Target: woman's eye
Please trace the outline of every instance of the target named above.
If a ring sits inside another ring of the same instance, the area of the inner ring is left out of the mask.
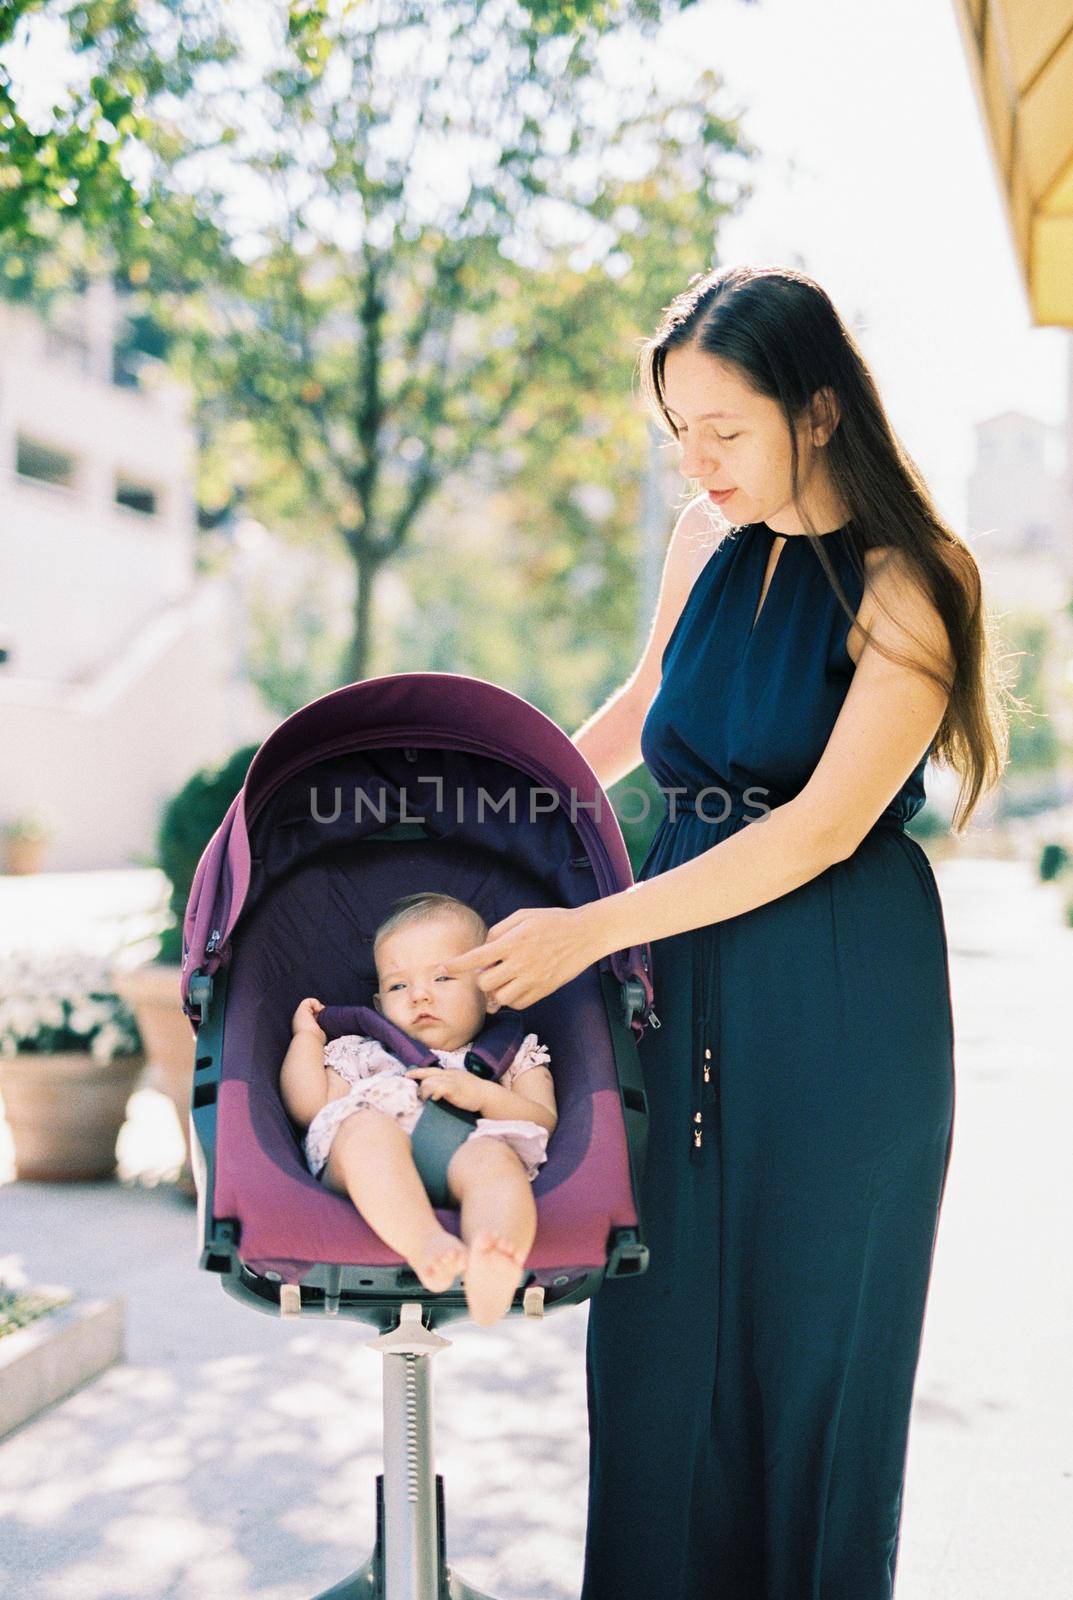
[[[442,981],[453,981],[453,974],[441,974],[437,976],[437,982]]]
[[[736,433],[728,436],[716,435],[720,442],[729,442],[736,438],[740,435]]]

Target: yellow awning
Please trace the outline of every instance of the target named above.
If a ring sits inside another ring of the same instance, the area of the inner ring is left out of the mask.
[[[1035,323],[1073,327],[1073,0],[954,0],[981,104]]]

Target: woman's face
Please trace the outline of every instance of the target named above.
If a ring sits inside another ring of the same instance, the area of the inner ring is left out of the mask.
[[[681,454],[679,468],[686,478],[698,481],[706,491],[733,491],[716,502],[731,524],[786,521],[786,512],[795,521],[791,487],[791,437],[779,402],[755,392],[737,367],[690,344],[670,350],[665,357],[663,386],[666,408],[677,429]],[[806,493],[817,458],[813,448],[813,428],[818,429],[816,443],[827,442],[820,425],[803,416],[798,423],[799,469],[799,498],[810,504]]]

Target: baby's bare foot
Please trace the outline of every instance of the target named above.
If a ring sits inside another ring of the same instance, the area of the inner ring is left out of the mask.
[[[460,1239],[438,1226],[422,1238],[408,1260],[422,1284],[429,1292],[439,1293],[447,1289],[465,1268],[467,1259],[466,1250]]]
[[[474,1321],[485,1326],[495,1322],[508,1311],[524,1271],[527,1253],[508,1237],[489,1230],[480,1230],[470,1243],[464,1281],[467,1304]]]

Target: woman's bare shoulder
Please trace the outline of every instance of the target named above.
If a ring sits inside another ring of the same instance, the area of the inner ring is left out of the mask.
[[[659,688],[662,675],[662,655],[698,578],[715,551],[734,530],[719,520],[705,494],[692,499],[679,513],[666,551],[656,610],[642,657],[629,682],[637,708],[638,725]]]
[[[873,547],[864,551],[864,587],[855,622],[847,639],[847,650],[854,663],[858,663],[866,641],[861,629],[880,634],[896,649],[925,641],[929,649],[936,649],[943,658],[949,658],[949,643],[944,623],[932,597],[907,552],[895,545]]]
[[[735,532],[735,527],[718,516],[706,494],[702,493],[694,497],[681,512],[674,530],[673,540],[683,566],[694,582],[715,550]]]

